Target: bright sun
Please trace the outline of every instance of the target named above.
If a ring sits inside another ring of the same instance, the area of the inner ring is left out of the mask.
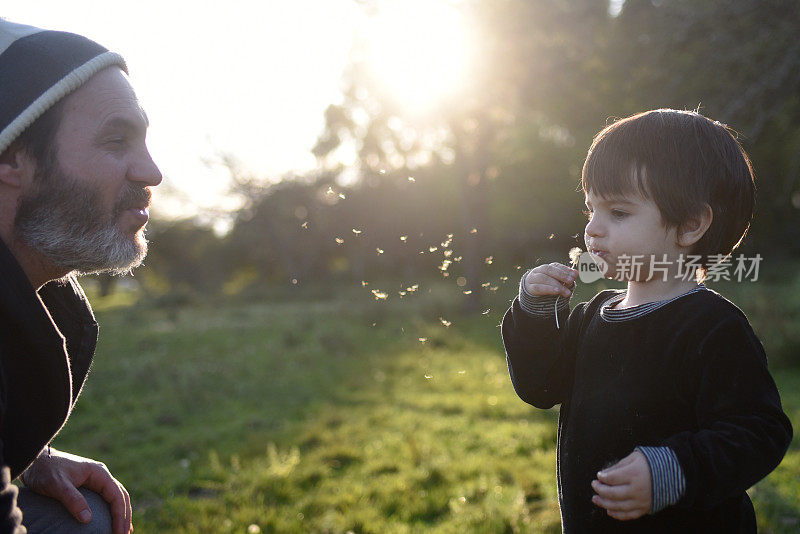
[[[371,71],[398,103],[409,111],[416,112],[427,110],[453,95],[460,86],[468,82],[468,69],[471,53],[467,30],[462,15],[452,1],[440,0],[388,0],[380,4],[380,11],[368,21],[366,48],[366,58]]]

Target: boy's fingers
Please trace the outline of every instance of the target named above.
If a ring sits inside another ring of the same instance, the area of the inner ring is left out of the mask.
[[[563,295],[568,296],[571,292],[561,285],[557,286],[550,284],[532,283],[534,284],[528,284],[526,288],[531,295]]]
[[[556,263],[552,263],[547,266],[546,273],[560,281],[569,285],[575,280],[576,276],[574,270],[562,264]]]
[[[617,501],[628,499],[632,497],[629,485],[623,485],[613,486],[604,484],[596,480],[591,484],[594,491],[602,498]]]
[[[609,485],[616,486],[629,483],[629,478],[625,470],[621,468],[617,468],[616,466],[612,466],[611,468],[597,473],[597,479],[604,484]]]

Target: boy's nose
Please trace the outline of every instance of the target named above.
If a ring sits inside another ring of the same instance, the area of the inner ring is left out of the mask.
[[[585,235],[593,237],[601,237],[603,234],[602,227],[596,222],[596,218],[592,218],[587,224],[585,228]]]

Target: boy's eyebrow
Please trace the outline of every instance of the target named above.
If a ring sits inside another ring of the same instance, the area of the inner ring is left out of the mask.
[[[605,198],[601,197],[596,201],[600,204],[619,204],[631,206],[635,206],[636,203],[626,199],[622,197],[617,197]],[[588,206],[590,203],[588,199],[585,199],[585,204]]]

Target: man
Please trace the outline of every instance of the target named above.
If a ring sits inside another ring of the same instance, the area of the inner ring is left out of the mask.
[[[35,28],[0,20],[0,470],[0,532],[100,532],[109,530],[109,514],[115,534],[132,532],[132,512],[128,493],[100,462],[51,449],[48,444],[63,426],[79,394],[94,353],[98,329],[90,307],[76,279],[76,274],[108,271],[122,274],[139,265],[147,252],[143,234],[152,188],[160,183],[161,175],[145,146],[147,119],[127,78],[127,68],[122,57],[81,36]],[[10,483],[17,476],[25,486],[19,489],[17,508],[17,488]]]

